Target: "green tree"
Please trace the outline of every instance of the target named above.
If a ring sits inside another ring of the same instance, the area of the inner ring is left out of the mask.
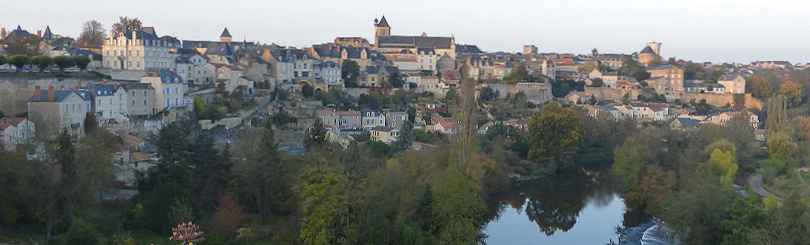
[[[512,83],[525,82],[529,81],[530,79],[529,73],[527,67],[522,64],[518,64],[520,65],[516,65],[504,79],[504,80],[509,81]]]
[[[75,62],[73,58],[69,56],[57,56],[53,58],[53,63],[57,65],[62,72],[67,68],[73,67],[75,64]]]
[[[344,227],[340,226],[340,214],[346,207],[346,197],[348,180],[338,168],[326,166],[312,166],[304,169],[300,176],[294,190],[299,201],[299,209],[301,213],[301,224],[299,234],[302,244],[309,245],[319,245],[340,244],[340,235]]]
[[[32,63],[31,59],[29,56],[25,55],[15,55],[10,57],[9,62],[11,64],[15,66],[18,72],[23,70],[24,66],[33,64]]]
[[[753,75],[747,80],[748,87],[747,89],[752,93],[754,97],[761,98],[767,98],[771,96],[774,91],[773,90],[768,79],[763,76],[759,75]]]
[[[3,55],[0,55],[0,66],[7,64],[9,62],[7,57]]]
[[[326,145],[327,141],[327,131],[323,124],[320,120],[316,120],[313,124],[307,131],[307,136],[304,142],[305,146],[309,149],[311,149]]]
[[[645,167],[654,156],[654,152],[650,145],[646,144],[637,137],[631,137],[626,140],[625,143],[616,149],[614,154],[615,158],[612,168],[612,174],[622,178],[625,187],[629,189],[638,184],[642,169]]]
[[[307,98],[311,97],[315,95],[315,92],[314,87],[308,84],[306,84],[302,86],[302,95]]]
[[[786,130],[787,116],[787,102],[785,96],[781,95],[776,95],[769,99],[767,106],[768,117],[766,122],[766,126],[768,131],[768,136],[782,132]]]
[[[47,56],[41,55],[40,56],[36,56],[32,58],[32,63],[36,65],[39,68],[40,72],[44,72],[47,68],[53,64],[53,62],[51,58]]]
[[[235,181],[241,202],[248,210],[258,212],[261,224],[267,222],[274,214],[285,215],[291,212],[293,174],[294,170],[290,164],[286,163],[275,142],[275,135],[272,124],[268,123],[262,128],[250,130],[243,135],[235,148],[237,159],[234,172],[239,177]]]
[[[721,140],[710,145],[707,151],[709,152],[710,156],[708,162],[710,169],[720,174],[721,183],[727,186],[731,186],[736,176],[738,168],[736,161],[736,147],[731,143],[725,140]]]
[[[786,80],[781,83],[779,89],[779,94],[784,95],[788,106],[792,107],[800,104],[804,97],[804,91],[803,84],[790,80]]]
[[[578,145],[583,140],[583,124],[582,120],[578,114],[573,108],[568,107],[564,107],[554,102],[545,104],[542,113],[536,115],[529,120],[529,159],[536,162],[551,161],[555,164],[554,170],[559,172],[562,162],[564,156],[575,151]]]
[[[140,31],[142,28],[142,21],[137,18],[132,18],[123,16],[119,17],[119,21],[112,26],[111,33],[112,36],[117,36],[121,34],[128,33],[135,31]]]
[[[87,69],[89,64],[91,63],[91,59],[89,57],[85,56],[78,56],[74,58],[75,60],[76,66],[83,71]]]
[[[687,186],[682,190],[674,194],[666,203],[662,218],[684,238],[686,244],[693,244],[697,245],[706,244],[720,244],[723,234],[721,229],[721,224],[727,215],[730,208],[728,204],[732,203],[736,194],[732,190],[721,183],[719,178],[708,173],[697,173],[689,179]]]
[[[799,148],[790,135],[783,133],[777,133],[769,136],[767,142],[768,148],[769,158],[774,159],[785,161],[792,161],[798,152]]]
[[[346,60],[342,62],[341,71],[341,76],[345,83],[346,83],[346,87],[357,87],[357,81],[359,77],[360,73],[360,68],[358,64],[354,61],[350,60]]]

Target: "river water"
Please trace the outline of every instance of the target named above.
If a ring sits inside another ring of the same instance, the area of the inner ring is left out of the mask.
[[[614,242],[625,244],[642,244],[640,240],[643,232],[652,225],[651,218],[629,207],[604,172],[593,172],[577,174],[515,184],[509,192],[495,194],[489,199],[490,221],[483,230],[487,236],[486,241],[488,245],[527,245],[531,244],[554,245],[602,245]]]

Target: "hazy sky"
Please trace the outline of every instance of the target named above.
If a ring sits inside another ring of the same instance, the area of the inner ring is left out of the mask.
[[[372,22],[382,14],[386,15],[394,34],[415,35],[425,32],[431,35],[454,35],[458,43],[476,44],[486,51],[519,51],[524,44],[537,44],[542,52],[564,52],[587,53],[594,47],[603,53],[639,51],[650,40],[663,41],[663,56],[706,61],[722,62],[726,61],[747,62],[760,59],[785,60],[796,62],[810,62],[810,1],[806,0],[421,0],[399,1],[373,0],[228,0],[40,0],[18,1],[7,0],[0,12],[0,26],[12,28],[19,24],[32,31],[50,26],[55,33],[77,36],[83,21],[97,18],[107,29],[120,16],[140,17],[145,26],[156,26],[159,35],[176,35],[181,39],[216,39],[226,25],[235,38],[300,47],[331,41],[336,36],[362,36],[372,40]]]

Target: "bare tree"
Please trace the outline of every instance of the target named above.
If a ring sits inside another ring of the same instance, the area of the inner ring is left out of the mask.
[[[103,44],[104,39],[106,30],[103,28],[101,23],[95,20],[91,20],[83,23],[83,29],[77,41],[77,46],[84,48],[100,48]]]
[[[127,33],[133,31],[141,30],[142,26],[142,22],[137,18],[132,18],[124,16],[119,17],[119,22],[113,24],[111,32],[115,37],[121,33]]]

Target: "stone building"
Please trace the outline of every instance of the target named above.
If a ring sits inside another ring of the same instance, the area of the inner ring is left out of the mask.
[[[28,111],[29,117],[35,124],[37,129],[44,132],[49,136],[55,135],[59,133],[63,130],[74,136],[78,137],[84,134],[84,122],[88,112],[88,107],[84,98],[74,91],[68,90],[57,90],[52,86],[45,90],[37,88],[28,103]]]
[[[176,69],[176,51],[181,45],[180,41],[174,37],[168,36],[158,37],[153,27],[145,27],[139,30],[133,30],[112,35],[106,39],[102,47],[103,67],[108,69],[119,70],[154,71],[162,69]]]
[[[429,36],[424,33],[419,36],[411,36],[391,35],[391,27],[384,16],[379,20],[375,20],[375,41],[376,49],[384,54],[395,54],[402,53],[403,49],[415,54],[419,53],[419,49],[433,49],[436,55],[442,55],[447,54],[455,58],[456,54],[456,46],[454,37],[437,37]]]

